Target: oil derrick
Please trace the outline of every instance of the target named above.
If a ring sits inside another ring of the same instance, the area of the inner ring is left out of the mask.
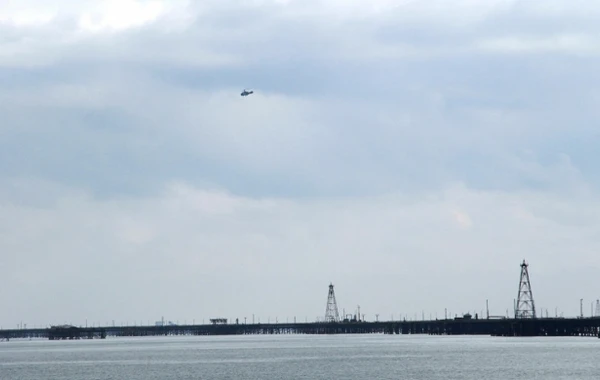
[[[325,318],[325,322],[339,322],[339,316],[338,309],[335,296],[333,284],[329,284],[329,289],[326,309]]]
[[[528,270],[528,265],[523,259],[523,263],[519,266],[521,266],[521,272],[518,296],[517,301],[515,308],[515,318],[536,318],[535,306],[531,288],[531,285]]]

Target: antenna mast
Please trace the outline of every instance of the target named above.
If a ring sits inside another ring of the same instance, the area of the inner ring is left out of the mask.
[[[528,265],[524,259],[523,262],[520,266],[521,266],[521,274],[520,279],[518,296],[515,308],[515,318],[536,318],[536,314],[534,301],[532,293],[530,280],[528,270]]]
[[[339,315],[334,290],[334,286],[330,282],[327,303],[325,317],[325,322],[339,322]]]

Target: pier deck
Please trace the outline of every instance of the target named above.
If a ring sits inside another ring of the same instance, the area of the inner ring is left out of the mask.
[[[368,334],[372,333],[395,334],[463,335],[518,336],[589,336],[598,337],[600,332],[600,318],[551,318],[529,319],[458,319],[411,321],[351,322],[278,323],[262,324],[227,324],[193,325],[90,327],[63,326],[41,329],[24,329],[0,330],[0,341],[18,338],[46,338],[51,340],[70,339],[103,339],[107,337],[161,336],[170,335],[238,335],[261,334]]]

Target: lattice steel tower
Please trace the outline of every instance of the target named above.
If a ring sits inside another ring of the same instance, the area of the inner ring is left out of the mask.
[[[535,306],[531,288],[531,285],[528,270],[528,265],[523,259],[523,263],[519,266],[521,266],[521,272],[518,296],[517,301],[515,308],[515,318],[536,318]]]
[[[326,309],[325,318],[325,322],[339,322],[339,316],[338,309],[335,296],[333,284],[329,284],[329,289]]]

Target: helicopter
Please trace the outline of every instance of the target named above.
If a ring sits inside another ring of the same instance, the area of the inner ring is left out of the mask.
[[[247,96],[254,93],[252,90],[248,91],[249,90],[244,89],[242,93],[239,95],[243,96]]]

